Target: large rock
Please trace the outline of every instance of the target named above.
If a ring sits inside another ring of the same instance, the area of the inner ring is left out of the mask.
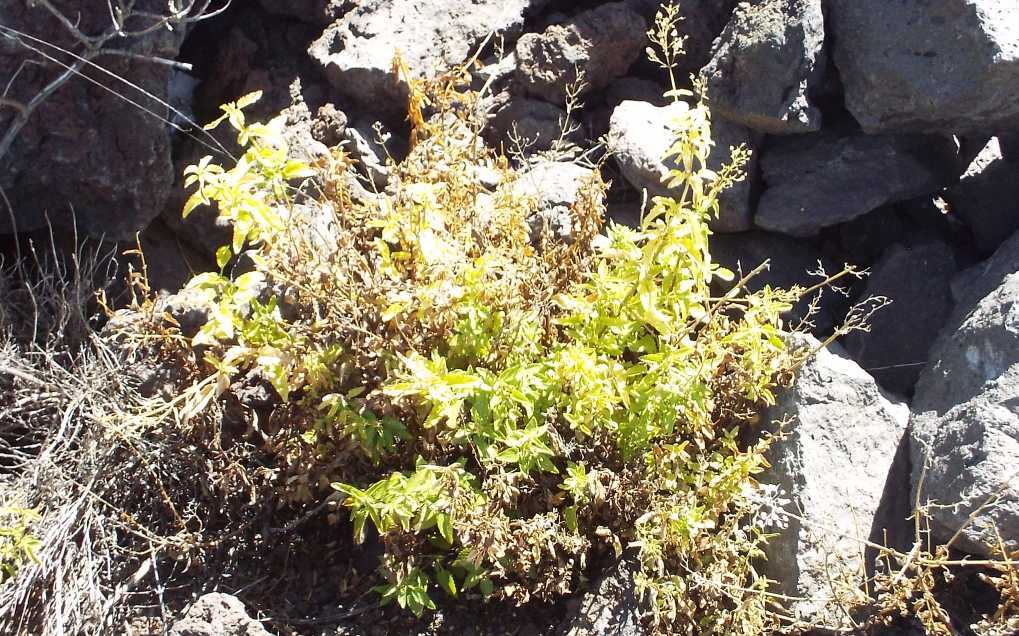
[[[997,551],[999,533],[1008,551],[1019,549],[1019,477],[1015,458],[1019,456],[1019,235],[1015,235],[972,275],[960,303],[931,354],[931,362],[919,379],[913,404],[912,441],[913,484],[922,500],[943,504],[929,509],[935,537],[944,542],[959,534],[954,547],[985,556]],[[922,468],[927,460],[930,464],[924,476]]]
[[[658,107],[646,102],[624,101],[614,111],[610,120],[609,147],[624,177],[639,191],[647,190],[649,196],[662,196],[679,198],[682,194],[682,187],[668,188],[662,182],[674,165],[671,160],[665,162],[665,155],[675,138],[671,122],[680,106],[674,105]],[[719,217],[710,221],[712,229],[722,232],[739,232],[750,228],[752,213],[751,205],[752,177],[756,172],[756,152],[747,168],[749,176],[721,194]],[[715,119],[712,123],[712,133],[716,145],[709,159],[709,167],[716,169],[730,160],[729,147],[744,144],[753,148],[753,139],[747,128]]]
[[[260,0],[262,7],[269,13],[288,16],[310,23],[325,25],[340,17],[344,11],[349,10],[353,4],[353,0]]]
[[[701,74],[714,114],[756,130],[771,134],[786,134],[818,131],[821,125],[821,112],[810,102],[808,93],[821,81],[826,62],[824,43],[824,19],[820,0],[767,0],[757,4],[741,3],[716,44],[712,60],[702,69]]]
[[[962,219],[972,231],[975,245],[984,252],[991,252],[1013,233],[1019,229],[1019,160],[1010,160],[1003,157],[999,140],[996,136],[990,140],[970,165],[958,184],[949,189],[945,197],[951,204],[952,212]]]
[[[713,261],[734,272],[748,274],[767,260],[769,267],[747,282],[749,291],[757,291],[766,286],[788,289],[798,285],[807,289],[821,282],[820,278],[812,274],[820,267],[830,274],[837,272],[839,264],[824,256],[809,243],[784,236],[754,231],[736,234],[716,234],[710,237],[710,247]],[[814,333],[829,333],[840,320],[846,310],[844,297],[831,290],[823,290],[817,304],[817,313],[810,317]],[[805,298],[796,304],[786,319],[790,326],[795,326],[810,312],[811,298]]]
[[[272,636],[259,621],[252,619],[247,613],[243,603],[234,596],[222,593],[211,593],[202,596],[189,608],[184,617],[174,623],[169,632],[170,636]]]
[[[684,0],[679,5],[682,18],[677,27],[677,34],[684,39],[684,55],[679,58],[676,70],[677,78],[682,79],[697,72],[711,59],[713,43],[722,31],[740,0]],[[642,15],[647,21],[649,25],[653,25],[655,16],[665,2],[661,0],[625,0],[628,5]]]
[[[777,582],[778,592],[804,599],[791,604],[791,610],[802,617],[839,625],[846,619],[839,610],[821,600],[831,596],[833,580],[862,586],[866,564],[862,562],[862,540],[882,537],[886,529],[898,535],[909,512],[887,504],[908,487],[908,476],[897,460],[909,417],[908,405],[882,392],[873,379],[851,359],[840,346],[834,345],[820,351],[803,366],[794,385],[782,394],[765,415],[772,430],[777,428],[776,422],[788,418],[787,436],[775,443],[768,453],[772,469],[762,475],[761,482],[778,485],[790,500],[785,509],[803,519],[789,519],[788,526],[766,545],[767,560],[760,572]],[[819,347],[817,340],[800,336],[793,341],[801,346]]]
[[[170,154],[170,128],[165,122],[84,79],[74,77],[39,105],[4,157],[0,158],[0,186],[8,197],[11,209],[0,200],[0,233],[31,230],[46,226],[47,220],[58,226],[71,227],[75,221],[84,233],[116,239],[129,239],[161,211],[174,180]],[[4,78],[5,99],[26,104],[66,69],[46,62],[11,38],[0,37],[0,77]],[[20,30],[58,46],[77,50],[81,48],[66,28],[37,3],[19,1],[0,2],[0,25]],[[99,59],[106,69],[160,99],[166,101],[171,67],[144,60],[120,56],[104,56]],[[130,39],[116,46],[139,55],[175,59],[184,36],[183,29],[161,29],[145,37]],[[54,2],[68,13],[84,34],[100,34],[111,26],[107,3],[84,3]],[[93,71],[86,73],[102,85],[128,97],[161,116],[168,113],[165,107],[106,75]],[[0,104],[0,136],[4,136],[19,110]],[[135,9],[157,13],[166,12],[165,0],[139,0]]]
[[[363,0],[353,9],[327,27],[322,35],[309,49],[310,55],[321,65],[333,86],[342,95],[371,110],[374,115],[397,116],[406,110],[406,83],[392,74],[394,57],[398,51],[414,77],[435,76],[465,61],[490,32],[498,32],[513,37],[522,29],[526,12],[544,5],[548,0],[437,0],[426,3],[415,0]]]
[[[929,194],[941,188],[955,177],[957,163],[954,144],[948,138],[917,136],[854,136],[842,138],[821,134],[778,138],[761,157],[762,172],[766,187],[758,206],[755,224],[761,228],[794,236],[812,236],[824,228],[857,218],[886,204]]]
[[[978,395],[983,386],[1019,362],[1019,330],[1014,322],[1019,305],[1014,303],[1015,297],[1011,296],[1019,285],[1019,233],[1003,244],[990,259],[964,272],[968,279],[959,297],[957,306],[930,355],[931,361],[918,382],[913,411],[935,411],[942,413]]]
[[[953,306],[950,286],[952,277],[957,271],[956,259],[950,246],[940,241],[933,240],[915,245],[896,245],[890,248],[873,268],[863,298],[879,296],[888,298],[892,304],[877,312],[869,322],[869,332],[855,331],[847,337],[844,344],[856,362],[873,375],[886,390],[905,395],[911,391],[927,361],[927,354],[950,315]],[[922,320],[917,314],[922,310]]]
[[[1019,127],[1019,102],[1014,98],[1019,91],[1019,4],[1012,0],[912,0],[892,2],[885,0],[833,0],[828,3],[834,46],[833,57],[843,79],[847,107],[867,132],[891,132],[980,131]]]
[[[623,2],[612,2],[579,14],[567,22],[549,26],[543,33],[533,33],[522,36],[516,43],[517,77],[523,87],[530,93],[552,103],[566,104],[568,88],[580,78],[583,82],[582,93],[604,88],[614,79],[623,76],[645,49],[647,22]]]

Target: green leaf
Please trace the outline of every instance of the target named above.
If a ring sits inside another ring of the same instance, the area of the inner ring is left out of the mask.
[[[233,254],[229,246],[220,246],[216,252],[216,262],[219,269],[222,270],[229,262],[232,258]]]
[[[206,198],[202,189],[201,189],[190,196],[187,200],[183,209],[182,218],[187,219],[189,215],[193,212],[193,210],[202,205],[207,205],[210,203]]]
[[[436,524],[440,534],[451,546],[454,542],[455,538],[451,514],[438,514],[436,520]]]
[[[573,532],[577,532],[578,528],[577,507],[575,505],[567,507],[564,511],[564,517],[568,528]]]
[[[486,577],[480,580],[479,589],[483,597],[487,598],[493,594],[494,590],[494,584],[490,578]]]
[[[296,161],[290,161],[284,166],[283,173],[284,179],[289,180],[309,178],[313,177],[317,174],[314,169],[302,162]]]
[[[436,580],[440,587],[452,597],[458,597],[458,592],[455,579],[449,571],[443,568],[439,568],[436,573]]]

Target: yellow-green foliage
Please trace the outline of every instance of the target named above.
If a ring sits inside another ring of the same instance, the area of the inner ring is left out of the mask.
[[[30,531],[31,524],[40,518],[35,510],[18,508],[0,507],[0,583],[14,577],[21,566],[28,561],[37,561],[36,553],[40,545],[39,541]]]
[[[432,83],[411,81],[412,150],[406,160],[392,167],[392,186],[379,196],[357,201],[346,187],[352,165],[340,147],[316,167],[319,209],[335,227],[333,245],[315,244],[305,220],[291,214],[289,183],[312,172],[289,158],[276,125],[248,125],[241,112],[251,97],[223,109],[247,154],[232,170],[218,167],[207,158],[189,170],[189,185],[197,186],[185,212],[210,201],[235,225],[234,241],[220,252],[221,268],[246,253],[255,270],[236,276],[206,273],[191,284],[204,294],[212,317],[192,344],[203,347],[211,373],[193,409],[228,390],[237,378],[253,369],[279,393],[273,417],[284,430],[271,446],[288,481],[290,503],[319,500],[334,489],[343,494],[357,541],[378,534],[385,549],[378,588],[383,598],[418,613],[435,606],[437,594],[495,596],[521,601],[571,592],[593,555],[632,547],[640,560],[638,584],[654,625],[702,633],[760,633],[767,619],[760,580],[751,567],[764,535],[749,522],[758,510],[753,494],[767,441],[747,445],[741,436],[792,362],[783,345],[781,315],[797,297],[796,291],[733,292],[717,297],[714,282],[734,275],[711,262],[707,221],[717,210],[719,192],[740,177],[747,151],[735,148],[731,167],[709,166],[710,114],[705,104],[680,102],[670,182],[684,193],[678,199],[656,198],[637,229],[602,223],[604,184],[595,176],[584,186],[572,211],[576,236],[568,246],[544,235],[533,245],[527,224],[539,203],[514,188],[520,173],[479,142],[478,95],[461,91],[464,68]]]

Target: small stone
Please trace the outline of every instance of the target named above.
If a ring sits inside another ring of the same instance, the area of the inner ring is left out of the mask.
[[[234,596],[222,593],[210,593],[199,598],[188,610],[182,618],[174,623],[170,629],[169,636],[272,636],[260,623],[249,616],[242,602]]]
[[[1004,243],[988,261],[967,272],[968,283],[958,305],[930,355],[931,360],[918,381],[913,406],[911,445],[914,497],[939,503],[928,509],[934,537],[941,542],[956,538],[953,547],[978,555],[991,556],[999,553],[999,535],[1006,551],[1019,550],[1019,477],[1015,461],[1019,454],[1019,233]]]

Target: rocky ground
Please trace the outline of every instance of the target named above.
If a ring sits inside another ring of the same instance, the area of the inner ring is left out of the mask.
[[[693,75],[713,108],[718,162],[740,143],[754,150],[748,180],[726,193],[714,229],[713,255],[726,266],[747,271],[770,259],[759,285],[811,285],[819,268],[834,273],[844,262],[870,269],[870,275],[795,311],[823,342],[863,298],[882,297],[892,302],[871,317],[869,328],[832,343],[809,364],[764,420],[791,420],[766,481],[781,485],[804,522],[793,524],[770,547],[765,573],[787,594],[814,598],[830,591],[832,579],[861,580],[872,556],[860,539],[913,548],[912,508],[929,500],[945,505],[928,508],[934,540],[951,543],[953,555],[980,558],[1019,550],[1019,103],[1019,7],[1015,0],[754,0],[687,0],[681,3],[686,50],[680,70]],[[492,115],[484,138],[523,159],[540,155],[550,159],[533,170],[533,186],[553,211],[567,209],[594,158],[612,184],[610,214],[622,223],[639,218],[642,194],[668,195],[661,158],[669,143],[668,76],[643,57],[657,0],[323,0],[235,2],[226,12],[207,20],[112,43],[131,54],[96,58],[131,85],[117,84],[94,69],[69,81],[40,104],[0,158],[1,226],[7,255],[34,238],[103,237],[122,251],[139,232],[153,288],[172,295],[193,273],[210,269],[225,230],[201,212],[182,222],[182,168],[230,143],[190,125],[215,118],[218,105],[256,89],[266,92],[253,117],[285,111],[294,148],[310,158],[341,142],[362,165],[364,195],[387,186],[388,162],[407,152],[406,85],[391,70],[397,51],[413,76],[431,76],[480,52],[473,81],[484,88]],[[22,110],[61,71],[41,56],[72,60],[29,35],[68,49],[81,42],[39,2],[13,0],[0,7],[0,135],[18,123]],[[564,606],[511,615],[520,634],[556,629],[575,634],[638,634],[623,562],[619,570]],[[268,633],[242,606],[246,592],[219,580],[170,630],[176,635]],[[105,3],[52,2],[72,13],[79,33],[100,33],[110,21]],[[998,633],[974,628],[986,590],[976,583],[958,594],[958,633]],[[492,633],[453,612],[448,616],[447,633]],[[793,609],[810,620],[821,610],[804,601]],[[158,12],[165,3],[143,0],[138,5]],[[186,67],[151,62],[151,56],[178,61]],[[819,537],[821,526],[839,531]]]

